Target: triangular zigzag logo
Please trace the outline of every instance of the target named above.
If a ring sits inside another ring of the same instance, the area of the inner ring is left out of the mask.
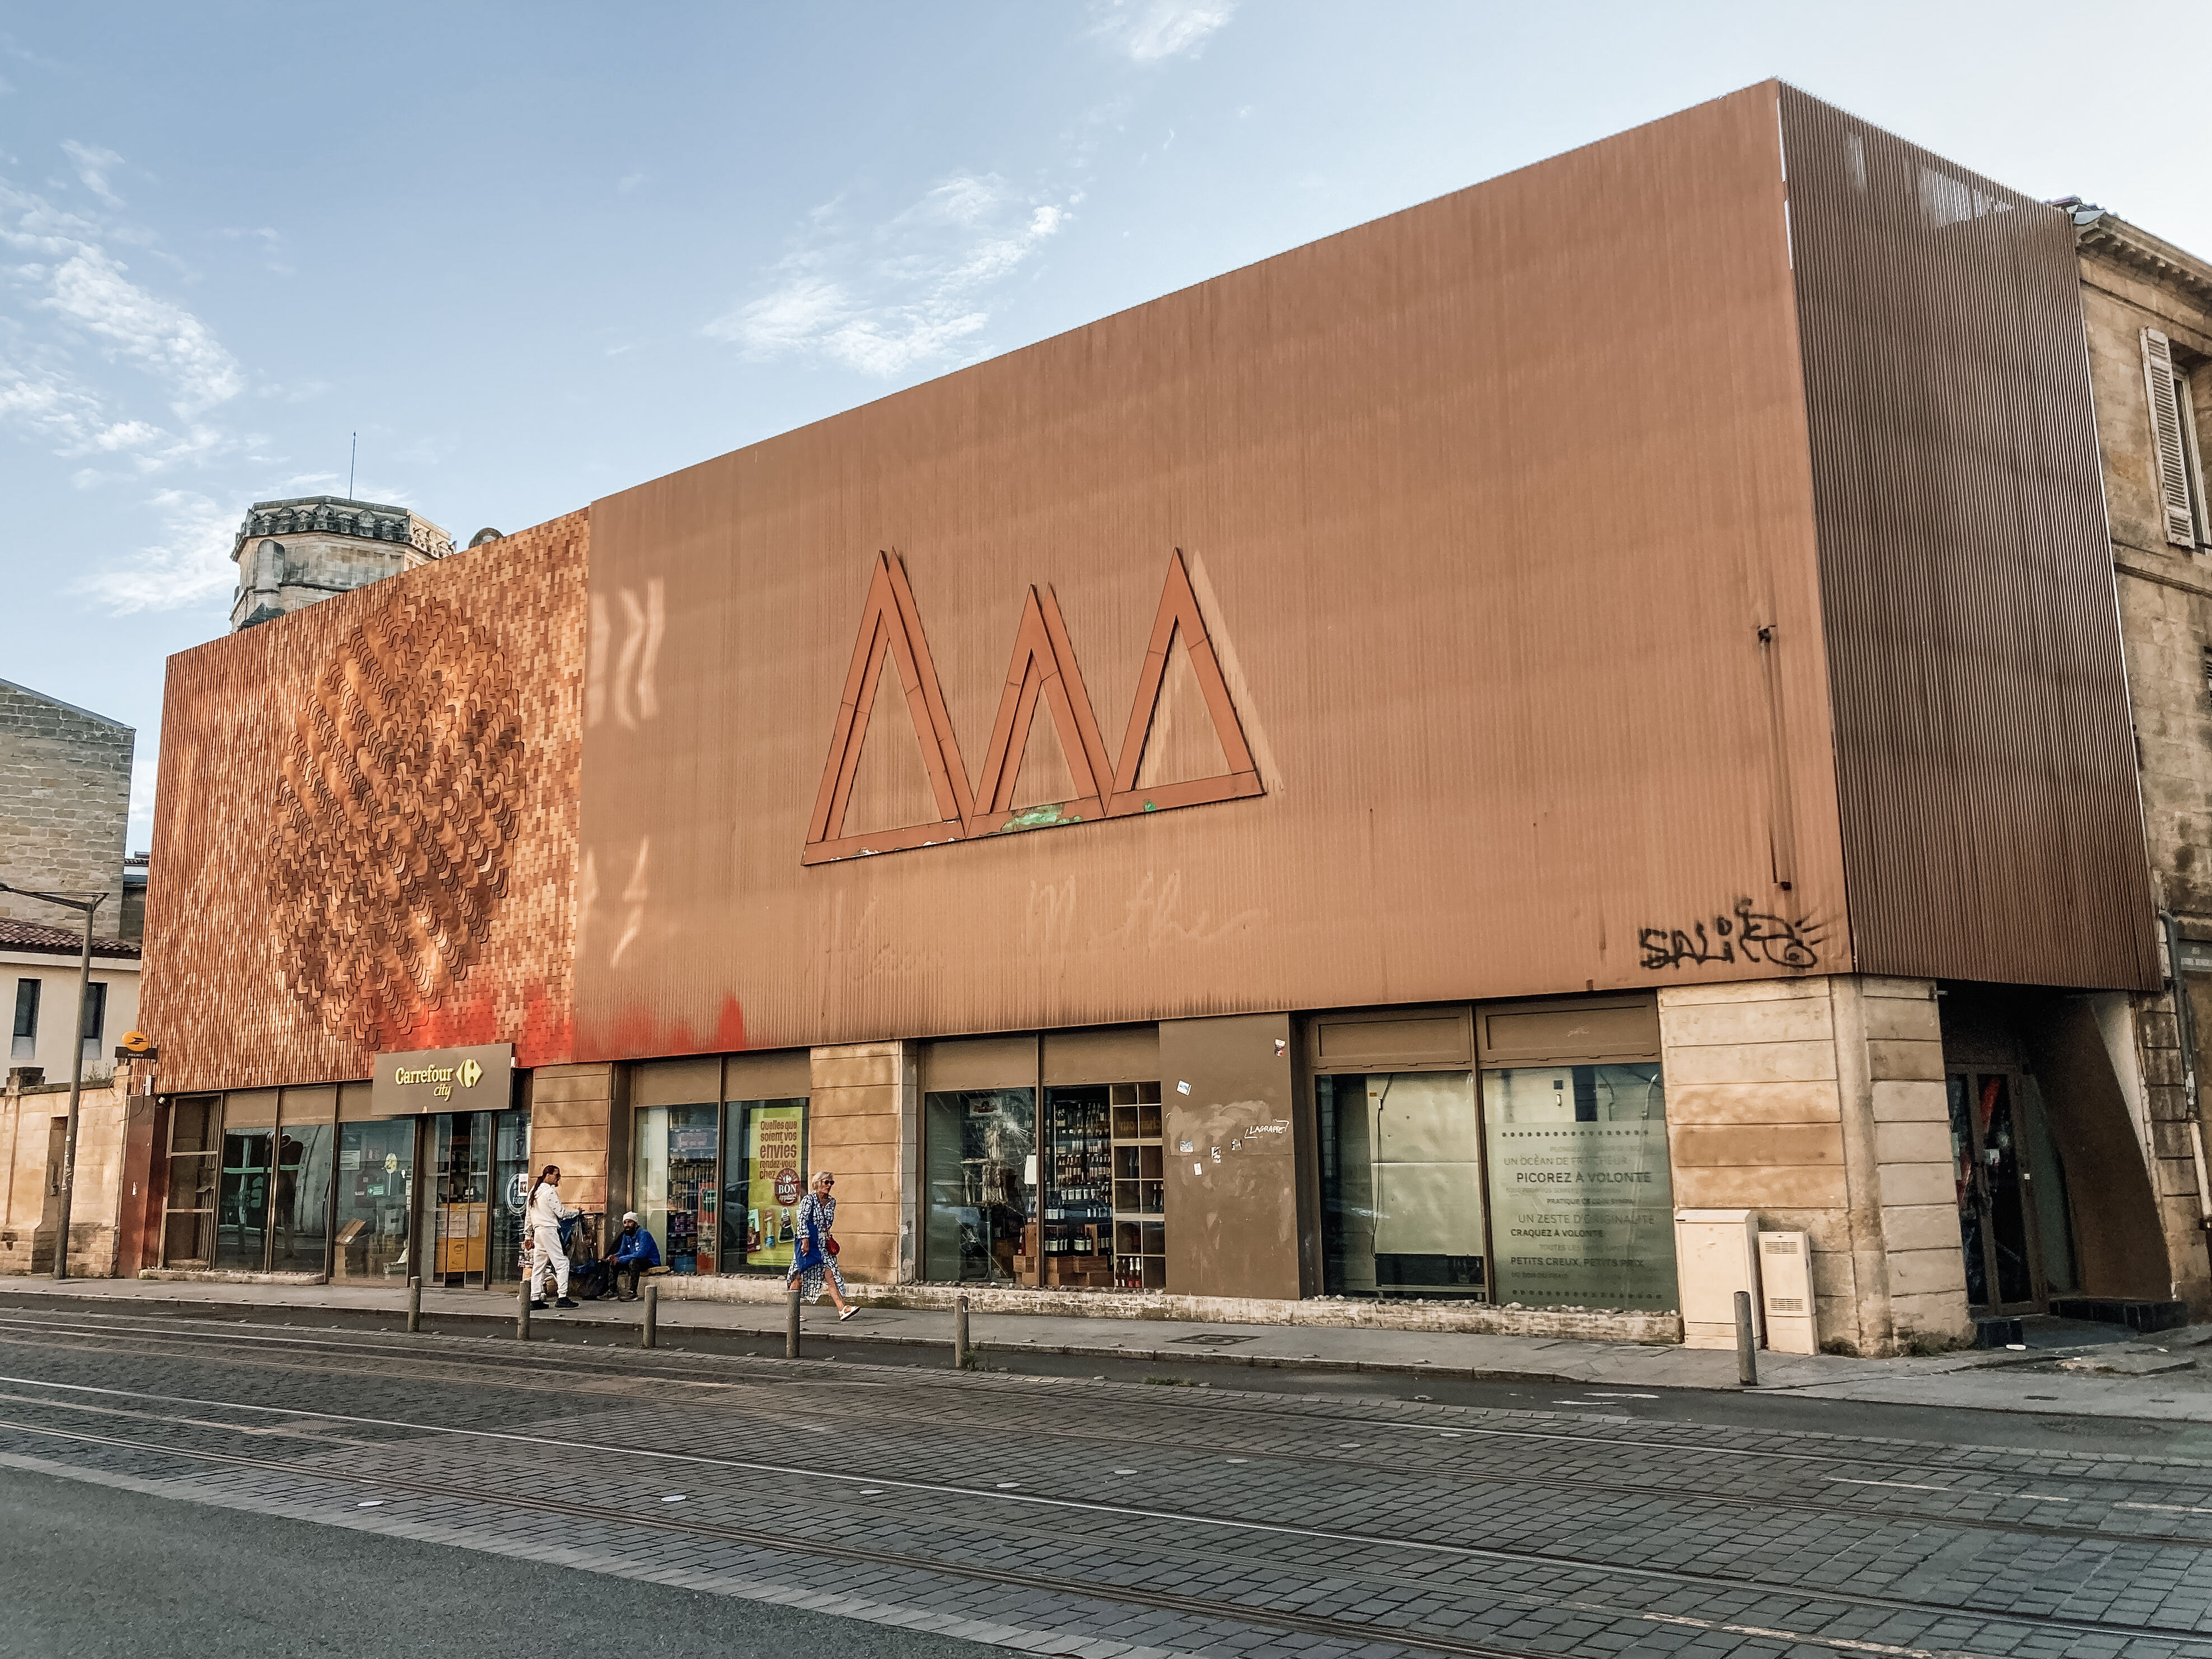
[[[1118,760],[1110,761],[1054,594],[1028,590],[982,772],[971,793],[903,563],[886,552],[878,556],[802,857],[807,865],[941,843],[987,834],[1110,818],[1258,795],[1264,790],[1179,549],[1172,556]],[[896,662],[935,803],[936,819],[884,831],[848,836],[843,828],[885,658]],[[1177,640],[1182,641],[1228,769],[1215,775],[1139,788]],[[1048,709],[1077,793],[1066,801],[1017,810],[1012,804],[1040,699]]]

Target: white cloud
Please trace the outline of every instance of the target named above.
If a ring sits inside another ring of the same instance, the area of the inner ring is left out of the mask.
[[[1111,43],[1136,64],[1148,64],[1199,52],[1207,40],[1228,23],[1235,12],[1237,0],[1106,0],[1093,5],[1093,34]]]
[[[123,206],[123,200],[112,189],[109,181],[110,173],[123,163],[125,158],[117,153],[100,147],[85,145],[73,140],[65,140],[61,146],[74,163],[80,180],[96,195],[112,205]]]
[[[179,415],[190,416],[236,396],[245,386],[238,362],[191,313],[155,296],[125,278],[126,269],[97,246],[81,248],[52,271],[50,295],[41,304],[92,331],[125,356],[136,360],[169,384]]]
[[[162,514],[164,540],[147,546],[121,563],[83,578],[71,590],[95,598],[117,612],[182,608],[233,587],[236,571],[229,558],[240,516],[235,505],[226,505],[197,492],[172,489],[157,491],[150,503]]]
[[[708,337],[735,344],[750,359],[816,355],[867,374],[886,377],[954,356],[987,328],[990,319],[987,291],[1009,276],[1064,227],[1070,216],[1066,206],[1023,198],[996,175],[962,173],[933,187],[916,201],[872,229],[851,226],[842,198],[810,213],[800,246],[775,267],[773,287],[705,326]]]

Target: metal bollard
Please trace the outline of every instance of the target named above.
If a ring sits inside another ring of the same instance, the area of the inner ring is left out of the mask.
[[[526,1279],[520,1286],[516,1325],[516,1340],[526,1342],[531,1339],[531,1321],[534,1273],[531,1279]]]
[[[1750,1387],[1757,1386],[1757,1364],[1752,1299],[1749,1292],[1739,1290],[1734,1295],[1740,1386]]]
[[[957,1294],[954,1312],[953,1363],[956,1369],[967,1370],[972,1364],[969,1335],[969,1298],[966,1293]]]
[[[421,1327],[421,1311],[422,1282],[419,1277],[410,1277],[408,1282],[408,1297],[406,1329],[410,1334],[419,1333]]]
[[[658,1285],[649,1283],[644,1287],[642,1321],[640,1336],[640,1346],[646,1349],[653,1349],[657,1344]]]
[[[801,1357],[800,1330],[800,1289],[794,1284],[788,1292],[786,1339],[786,1358],[797,1359]]]

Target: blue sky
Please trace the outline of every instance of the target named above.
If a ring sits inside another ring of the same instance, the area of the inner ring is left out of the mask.
[[[2200,67],[2212,56],[2212,8],[2194,4],[1331,5],[1242,0],[870,5],[31,4],[0,4],[0,674],[138,726],[133,846],[147,843],[165,656],[225,629],[231,536],[250,500],[345,490],[349,433],[361,434],[357,496],[412,506],[464,539],[482,526],[520,529],[611,491],[1774,74],[2033,195],[2087,195],[2182,246],[2212,255]]]

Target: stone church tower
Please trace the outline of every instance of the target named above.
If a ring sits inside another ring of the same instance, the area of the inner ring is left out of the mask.
[[[454,550],[449,532],[405,507],[322,496],[254,502],[237,535],[233,556],[239,567],[239,580],[230,617],[234,632],[290,612],[337,592],[345,592],[447,556]],[[477,542],[495,538],[496,532],[479,534]]]

